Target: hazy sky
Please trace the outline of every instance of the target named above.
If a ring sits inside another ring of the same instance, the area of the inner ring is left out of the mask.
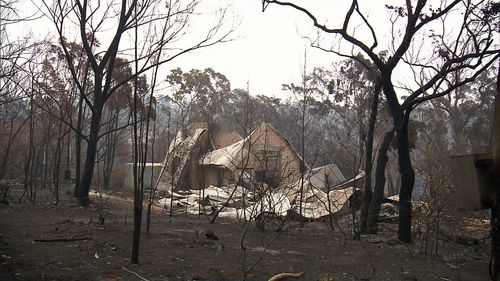
[[[263,13],[260,0],[246,0],[242,1],[232,1],[235,14],[240,23],[236,28],[235,36],[236,40],[226,43],[185,56],[172,63],[187,69],[211,67],[227,76],[231,82],[233,88],[246,88],[249,81],[251,94],[260,94],[277,95],[282,94],[281,87],[282,83],[298,82],[304,59],[304,53],[307,47],[308,64],[311,67],[320,63],[323,65],[331,63],[330,55],[310,50],[307,41],[301,37],[305,29],[300,24],[310,26],[310,23],[305,23],[298,14],[294,15],[285,9],[270,9]]]
[[[255,95],[260,94],[279,96],[285,95],[281,89],[283,83],[300,82],[300,75],[304,62],[304,54],[307,50],[307,69],[311,70],[314,66],[327,66],[340,57],[309,47],[309,41],[302,37],[316,38],[316,31],[311,22],[305,15],[286,7],[271,5],[263,13],[261,0],[208,0],[201,2],[213,8],[229,5],[230,16],[235,18],[235,26],[234,41],[217,45],[179,57],[163,67],[162,76],[166,75],[171,68],[180,67],[186,72],[193,68],[202,69],[209,67],[227,76],[233,88],[241,88],[246,89],[248,80],[250,87],[250,92]],[[321,22],[326,22],[329,26],[338,27],[342,21],[350,1],[315,0],[317,1],[299,1],[318,16]],[[387,20],[389,16],[383,3],[402,1],[386,1],[359,0],[361,9],[378,30],[382,30],[385,35],[390,31]],[[42,37],[55,31],[54,26],[47,21],[43,23],[31,23],[18,26],[24,32],[32,28],[34,35]],[[356,35],[364,39],[368,35],[367,30],[357,26],[355,21],[352,28],[356,27]],[[386,48],[381,41],[381,50]]]
[[[172,63],[185,69],[210,67],[226,75],[231,82],[233,88],[246,88],[248,80],[250,85],[250,93],[255,94],[264,94],[278,96],[284,94],[281,88],[283,83],[300,82],[300,75],[304,62],[304,53],[307,52],[307,69],[311,70],[315,66],[328,66],[335,60],[340,60],[337,56],[309,47],[309,41],[303,36],[316,37],[316,30],[309,19],[302,14],[289,8],[271,5],[263,13],[261,0],[236,0],[232,1],[216,0],[211,0],[212,4],[217,1],[222,5],[230,3],[240,23],[236,28],[237,40],[223,44],[185,56]],[[334,24],[341,21],[350,1],[321,1],[313,1],[317,5],[308,7],[329,23]],[[372,7],[374,1],[359,1],[371,20],[377,23],[387,20],[388,15],[383,4],[378,3],[376,7]]]

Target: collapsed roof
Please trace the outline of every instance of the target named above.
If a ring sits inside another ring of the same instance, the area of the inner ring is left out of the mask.
[[[245,154],[249,153],[244,151],[245,144],[248,140],[248,137],[235,143],[225,147],[209,152],[203,156],[200,160],[200,164],[205,165],[210,165],[219,166],[227,168],[233,172],[242,162]],[[248,151],[248,147],[246,150]]]
[[[259,163],[252,163],[242,162],[265,150],[276,152],[276,157],[281,158],[280,154],[285,152],[288,160],[287,166],[293,166],[294,174],[283,174],[287,179],[275,189],[261,189],[262,194],[255,198],[246,188],[237,185],[239,181],[235,179],[224,188],[222,183],[217,186],[205,185],[198,195],[191,191],[191,197],[201,197],[194,199],[189,196],[183,199],[182,204],[190,206],[193,211],[198,210],[201,201],[210,201],[212,206],[218,206],[227,201],[236,214],[242,212],[254,217],[263,212],[270,212],[282,216],[292,213],[310,219],[315,219],[340,212],[349,203],[351,198],[360,190],[350,185],[365,175],[362,171],[354,179],[347,180],[335,164],[331,164],[309,170],[301,178],[300,165],[303,160],[287,140],[276,131],[270,123],[262,123],[247,136],[223,147],[203,154],[193,153],[202,143],[208,127],[197,124],[190,126],[189,130],[179,132],[169,148],[170,160],[165,167],[170,167],[173,158],[177,158],[178,167],[176,171],[166,170],[174,173],[174,183],[181,179],[181,175],[187,170],[189,159],[201,167],[205,166],[205,177],[214,171],[208,169],[229,170],[231,174],[249,168],[256,170],[261,168]],[[218,144],[236,139],[235,135],[229,135],[219,139]],[[240,195],[233,198],[229,198],[233,188],[241,189]],[[250,204],[244,206],[238,206],[243,197],[247,197],[245,201]],[[206,140],[212,142],[211,148],[216,148],[210,137]],[[299,206],[301,198],[303,202],[301,212]],[[197,175],[190,175],[191,179]],[[204,194],[202,199],[200,194]]]
[[[186,165],[192,157],[196,157],[196,153],[199,149],[206,136],[207,129],[199,128],[194,130],[193,135],[186,135],[184,131],[180,130],[169,146],[167,154],[163,163],[163,167],[158,178],[157,183],[158,184],[168,185],[169,183],[177,186],[182,177],[189,165]]]
[[[339,184],[346,180],[344,176],[334,163],[312,169],[306,173],[304,177],[305,180],[304,185],[310,185],[314,187],[319,190],[326,191],[330,190],[334,188]],[[295,184],[300,186],[300,180]]]
[[[192,167],[197,164],[200,157],[208,151],[215,148],[230,144],[243,138],[235,131],[231,129],[229,125],[223,122],[209,125],[205,122],[195,122],[179,130],[170,144],[163,163],[163,167],[156,184],[164,186],[172,185],[179,189],[191,188],[193,184],[198,184],[198,175],[191,174],[197,171]]]
[[[224,167],[232,171],[241,166],[242,161],[247,157],[250,147],[256,143],[260,137],[257,133],[263,130],[274,134],[280,138],[286,145],[292,149],[296,157],[302,161],[302,157],[294,150],[289,142],[280,134],[277,131],[270,123],[263,122],[248,135],[248,136],[241,140],[225,147],[212,151],[204,155],[200,160],[200,164],[205,165],[210,165]]]

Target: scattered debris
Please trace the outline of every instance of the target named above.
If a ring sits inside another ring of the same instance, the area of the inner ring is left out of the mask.
[[[336,165],[331,164],[308,170],[301,179],[300,167],[302,162],[301,157],[284,137],[280,135],[270,123],[262,123],[244,138],[232,136],[230,129],[220,131],[224,136],[216,134],[211,135],[207,124],[194,123],[184,129],[180,130],[170,145],[164,162],[162,171],[157,183],[165,196],[158,202],[174,213],[202,214],[211,215],[215,213],[220,217],[258,219],[266,223],[265,217],[288,217],[291,213],[295,219],[300,217],[310,220],[319,219],[340,212],[346,206],[357,209],[356,199],[361,191],[352,186],[366,174],[362,171],[352,179],[346,180]],[[219,136],[219,145],[214,145],[212,138]]]
[[[122,266],[121,268],[126,271],[134,275],[140,279],[144,281],[149,281],[149,279],[147,279],[135,272],[126,268],[127,267]]]
[[[289,279],[298,279],[304,276],[305,276],[305,272],[300,272],[298,273],[283,273],[275,275],[268,280],[269,281],[279,281]]]
[[[397,221],[397,220],[399,216],[398,206],[396,204],[392,203],[384,203],[380,205],[382,206],[381,207],[379,215],[379,221],[382,222],[392,222]]]

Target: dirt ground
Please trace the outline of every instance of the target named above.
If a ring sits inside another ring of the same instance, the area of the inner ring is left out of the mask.
[[[75,199],[68,195],[63,195],[59,206],[52,205],[53,197],[41,191],[35,204],[25,201],[18,203],[19,191],[9,192],[10,205],[0,205],[0,280],[225,280],[243,280],[244,271],[248,271],[246,280],[266,280],[275,274],[286,272],[305,272],[304,280],[462,280],[472,281],[488,280],[489,248],[490,239],[480,239],[475,245],[465,245],[441,242],[439,255],[418,254],[419,241],[410,247],[396,243],[395,225],[384,224],[380,236],[363,237],[358,241],[347,239],[338,231],[331,231],[325,223],[306,223],[303,229],[295,227],[278,235],[273,231],[258,231],[253,223],[249,224],[242,247],[241,243],[246,224],[242,221],[220,219],[214,224],[210,224],[205,216],[179,215],[171,217],[159,207],[154,210],[150,234],[143,233],[141,238],[140,264],[132,265],[130,261],[133,222],[131,196],[124,194],[117,194],[106,199],[104,224],[95,223],[98,217],[97,204],[85,209],[77,206]],[[472,231],[474,235],[488,235],[487,226]],[[220,240],[206,238],[207,231]]]

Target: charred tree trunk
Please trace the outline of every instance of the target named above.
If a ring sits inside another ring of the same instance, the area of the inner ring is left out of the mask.
[[[85,162],[84,169],[80,185],[78,189],[78,203],[82,206],[86,206],[90,203],[89,194],[90,188],[92,181],[94,171],[95,163],[97,152],[97,148],[99,137],[101,118],[102,110],[102,106],[100,103],[96,103],[94,110],[92,111],[90,128]]]
[[[362,200],[361,210],[360,225],[360,232],[363,233],[367,231],[368,226],[367,222],[369,211],[369,206],[372,199],[371,177],[374,134],[378,108],[379,99],[379,95],[381,88],[380,82],[377,82],[375,88],[374,94],[372,99],[370,116],[369,121],[367,137],[366,143],[365,164],[365,183],[363,195]]]
[[[28,198],[28,200],[32,200],[32,191],[33,177],[32,172],[33,168],[34,148],[33,150],[34,144],[34,113],[35,115],[33,104],[33,100],[31,97],[30,102],[29,125],[29,139],[28,158],[25,163],[24,168],[24,191],[19,200],[20,204],[25,194]]]
[[[80,96],[78,104],[77,131],[76,129],[75,136],[75,159],[76,163],[75,168],[75,181],[74,194],[73,192],[74,197],[78,197],[78,191],[80,186],[81,178],[81,154],[82,150],[81,148],[82,138],[80,134],[82,131],[83,106],[83,93],[80,93]]]
[[[414,185],[415,174],[411,163],[410,152],[410,148],[408,134],[408,124],[402,107],[399,102],[391,80],[391,73],[384,73],[382,76],[382,85],[391,113],[396,133],[399,170],[401,178],[401,184],[399,198],[400,203],[399,208],[398,237],[402,242],[411,243],[412,239],[411,231],[412,217],[411,198]]]
[[[105,138],[105,148],[103,164],[103,189],[109,189],[114,165],[116,147],[117,143],[118,136],[118,132],[114,131],[114,132],[107,134]],[[108,131],[115,130],[118,128],[119,114],[118,110],[113,113],[109,122]]]
[[[134,162],[133,167],[134,189],[134,204],[133,208],[134,218],[133,237],[132,242],[131,263],[135,264],[139,263],[140,238],[141,234],[142,218],[143,207],[144,167],[146,163],[145,155],[147,155],[147,150],[143,155],[142,144],[143,139],[142,130],[142,121],[140,124],[141,135],[138,131],[138,103],[139,99],[138,86],[138,77],[134,76],[133,103],[133,160]],[[138,68],[138,30],[137,25],[134,29],[134,47],[135,71],[137,74]],[[137,5],[134,8],[135,15],[137,16]]]
[[[386,132],[383,138],[383,140],[378,152],[377,159],[376,171],[375,176],[375,185],[372,199],[369,206],[367,221],[367,229],[368,233],[376,234],[378,230],[378,222],[381,205],[384,193],[385,181],[385,171],[386,165],[388,161],[387,153],[392,142],[394,135],[394,130],[389,130],[391,131]]]
[[[412,210],[411,201],[414,184],[415,176],[414,170],[411,163],[408,133],[406,125],[402,130],[398,130],[397,134],[398,146],[399,169],[401,177],[401,185],[399,197],[400,204],[399,205],[398,237],[398,238],[405,243],[411,243],[412,241],[411,229],[412,219]]]
[[[490,274],[493,280],[500,280],[500,221],[499,223],[500,215],[500,64],[498,68],[495,102],[493,126],[493,150],[492,152],[495,183],[496,193],[496,201],[491,211],[491,224],[492,228],[491,233],[492,238],[493,270]]]
[[[63,123],[61,122],[60,122],[58,130],[58,136],[55,151],[55,163],[52,176],[54,188],[55,204],[56,205],[60,204],[59,203],[59,194],[60,174],[60,168],[62,152],[63,141],[68,131],[63,133],[62,131],[63,127]]]
[[[154,202],[157,189],[157,187],[153,181],[154,176],[154,166],[151,167],[150,189],[150,194],[147,207],[146,226],[146,233],[150,234],[151,214],[152,206]],[[156,116],[153,125],[153,140],[151,150],[151,162],[155,164],[154,154],[155,154],[156,132]],[[155,115],[156,113],[156,102],[155,104]]]
[[[135,264],[139,263],[139,259],[140,239],[142,222],[143,200],[143,179],[139,172],[143,164],[139,156],[140,151],[139,138],[137,124],[137,98],[137,82],[136,82],[134,92],[134,128],[133,136],[134,142],[134,163],[133,167],[134,189],[134,201],[133,208],[134,220],[133,235],[132,244],[131,263]]]

